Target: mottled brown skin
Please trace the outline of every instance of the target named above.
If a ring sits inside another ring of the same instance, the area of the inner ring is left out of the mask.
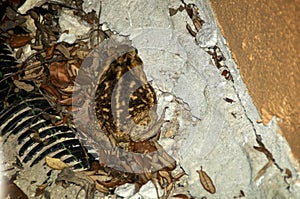
[[[136,49],[133,50],[122,55],[112,62],[106,71],[102,74],[96,91],[95,104],[96,115],[101,128],[108,137],[112,135],[114,140],[118,146],[123,146],[118,143],[127,143],[140,140],[137,137],[141,136],[141,142],[156,135],[163,122],[163,118],[157,121],[156,109],[155,111],[157,101],[155,92],[151,85],[147,82],[146,77],[142,69],[143,63],[141,59],[138,55]]]

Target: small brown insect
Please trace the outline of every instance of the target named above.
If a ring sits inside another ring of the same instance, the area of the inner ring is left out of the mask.
[[[229,98],[225,97],[227,98],[224,98],[225,101],[229,103],[231,103],[235,102],[233,99]]]
[[[212,180],[206,172],[202,170],[202,166],[201,165],[201,169],[197,171],[199,175],[200,181],[204,189],[210,193],[213,194],[217,191],[216,190]]]

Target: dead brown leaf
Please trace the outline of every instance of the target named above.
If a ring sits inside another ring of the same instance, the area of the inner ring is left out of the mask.
[[[68,165],[61,160],[57,158],[53,158],[49,156],[46,156],[45,159],[47,166],[48,166],[53,169],[57,170],[61,170],[65,168],[70,167]]]
[[[43,84],[39,87],[43,89],[47,92],[47,93],[59,100],[63,97],[61,95],[57,90],[57,89],[52,86],[44,84]]]
[[[18,48],[24,46],[31,41],[32,38],[29,36],[23,36],[17,35],[13,35],[10,41],[10,44],[11,48]]]
[[[286,168],[285,169],[285,177],[288,178],[292,178],[292,173],[290,169]]]
[[[210,193],[213,194],[217,191],[216,190],[212,180],[206,172],[202,170],[202,168],[201,166],[201,170],[197,170],[197,172],[199,175],[200,181],[204,189]]]
[[[73,102],[72,98],[69,98],[65,99],[58,102],[62,105],[68,106],[72,105],[72,100]]]
[[[20,89],[22,89],[28,92],[32,91],[34,88],[31,84],[28,84],[24,82],[18,80],[14,80],[13,82],[17,88],[18,87]]]
[[[62,44],[61,43],[57,45],[56,48],[59,52],[60,51],[68,60],[70,57],[70,53],[68,49]]]
[[[52,84],[60,88],[65,88],[69,85],[70,81],[70,79],[68,73],[66,69],[66,62],[54,62],[50,64],[50,79]]]
[[[55,46],[54,44],[50,46],[46,51],[46,55],[45,59],[49,59],[53,57]]]
[[[48,187],[49,183],[45,183],[41,185],[37,185],[35,196],[36,197],[42,195],[47,187]]]
[[[269,167],[273,165],[274,162],[270,160],[258,171],[258,172],[255,178],[254,177],[254,181],[256,181],[262,177],[266,172]]]

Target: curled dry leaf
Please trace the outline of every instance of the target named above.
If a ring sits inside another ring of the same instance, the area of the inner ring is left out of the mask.
[[[43,76],[45,71],[44,72],[44,68],[41,63],[42,62],[37,61],[31,64],[26,66],[25,68],[26,70],[24,71],[25,75],[23,78],[23,80],[34,80],[39,78]]]
[[[63,92],[67,94],[67,93],[72,94],[72,93],[74,90],[74,86],[70,85],[65,88],[60,90]]]
[[[176,174],[175,173],[174,179],[177,180],[178,180],[185,175],[188,175],[184,172],[180,172]]]
[[[167,180],[168,184],[172,183],[172,177],[170,173],[170,172],[162,170],[157,172],[159,173],[159,175]]]
[[[49,156],[46,156],[45,159],[47,166],[48,166],[53,169],[57,170],[61,170],[68,167],[68,165],[61,160],[57,158],[53,158]]]
[[[104,193],[109,193],[109,189],[102,185],[96,182],[96,188],[99,192]]]
[[[70,63],[69,61],[69,67],[67,68],[69,76],[72,77],[76,77],[78,73],[80,67],[80,63],[78,62],[74,63]]]
[[[213,194],[217,191],[216,190],[212,180],[206,172],[202,170],[202,166],[201,169],[197,171],[199,175],[200,181],[204,189],[210,193]]]
[[[55,97],[55,98],[60,100],[62,98],[61,94],[57,91],[58,90],[53,87],[54,86],[49,85],[43,84],[39,87],[45,90],[48,94],[51,94],[49,95]]]

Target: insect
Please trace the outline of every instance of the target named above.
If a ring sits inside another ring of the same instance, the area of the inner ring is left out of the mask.
[[[233,103],[235,101],[233,99],[225,97],[224,100],[229,103]]]

